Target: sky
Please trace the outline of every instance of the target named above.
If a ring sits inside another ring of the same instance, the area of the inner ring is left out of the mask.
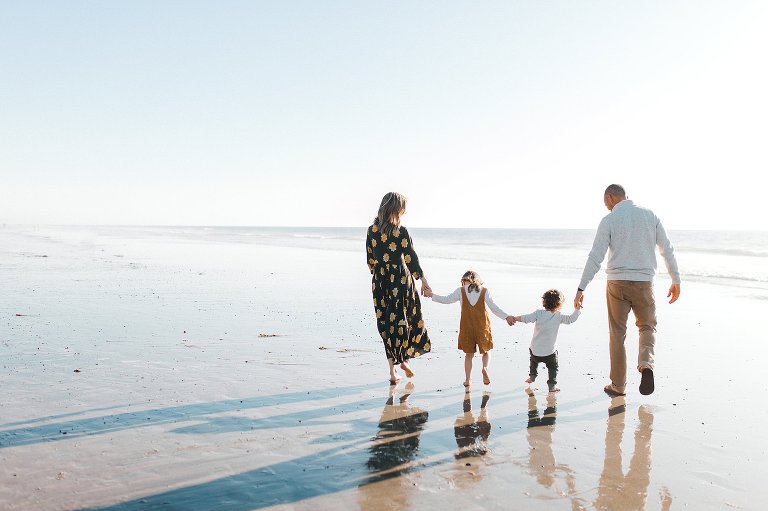
[[[668,229],[768,230],[763,194],[768,177],[768,66],[764,65],[768,41],[768,2],[760,1],[454,1],[293,0],[270,1],[0,1],[0,224],[78,224],[368,226],[385,192],[398,191],[409,198],[406,226],[428,227],[594,228],[605,213],[601,193],[610,182],[624,185],[631,199],[656,211]]]

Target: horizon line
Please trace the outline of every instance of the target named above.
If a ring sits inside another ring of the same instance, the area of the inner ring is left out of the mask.
[[[368,226],[342,225],[269,225],[243,224],[116,224],[97,224],[79,223],[65,224],[43,223],[22,223],[0,222],[1,228],[14,227],[29,227],[33,228],[48,227],[93,227],[134,228],[250,228],[277,229],[367,229]],[[470,227],[420,226],[411,226],[410,229],[435,229],[458,230],[555,230],[578,231],[595,231],[596,227],[591,228],[583,227],[480,227],[474,226]],[[691,228],[668,228],[669,231],[730,232],[768,233],[768,229],[713,229]]]

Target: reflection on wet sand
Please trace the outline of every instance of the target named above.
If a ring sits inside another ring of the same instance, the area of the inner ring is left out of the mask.
[[[480,405],[480,409],[476,418],[472,410],[471,393],[467,388],[462,403],[462,414],[457,417],[454,423],[454,435],[458,449],[453,456],[457,462],[456,469],[449,477],[450,483],[456,487],[464,489],[468,489],[483,478],[483,468],[489,461],[488,441],[491,431],[491,425],[488,418],[488,404],[490,397],[490,393],[484,391]]]
[[[488,420],[488,410],[487,405],[490,398],[490,394],[485,392],[482,397],[478,419],[476,420],[472,412],[471,397],[469,390],[466,391],[462,406],[463,414],[456,419],[454,426],[454,432],[457,445],[459,449],[455,456],[456,459],[460,459],[485,455],[488,451],[487,448],[488,439],[491,432],[491,425]]]
[[[538,483],[549,489],[555,489],[559,494],[568,496],[572,502],[573,509],[584,509],[583,500],[577,496],[574,472],[567,464],[557,464],[552,447],[552,436],[554,432],[557,415],[557,401],[555,393],[547,393],[546,408],[540,413],[535,395],[531,389],[525,389],[528,396],[528,415],[527,436],[529,447],[529,458],[528,463],[531,473],[535,475]],[[561,490],[555,487],[557,474],[563,474],[565,482],[565,489]]]
[[[379,430],[372,440],[373,444],[369,449],[370,455],[365,466],[372,474],[359,486],[358,497],[361,509],[404,510],[409,508],[409,495],[413,488],[407,477],[398,477],[410,471],[414,466],[413,462],[418,454],[420,435],[428,419],[428,412],[409,405],[408,400],[415,388],[409,381],[398,398],[396,386],[390,386],[389,395],[380,417],[378,425]]]
[[[608,412],[604,464],[597,490],[597,496],[593,504],[594,509],[602,511],[641,511],[645,509],[650,478],[651,456],[651,441],[653,418],[652,410],[644,405],[638,408],[638,425],[635,432],[633,453],[627,473],[623,473],[621,445],[625,425],[626,409],[626,397],[620,396],[612,399]],[[557,463],[552,448],[552,441],[557,415],[555,394],[548,394],[546,407],[541,415],[533,391],[526,389],[528,396],[528,422],[529,468],[539,484],[559,494],[570,498],[572,509],[577,510],[587,509],[585,501],[578,496],[575,472],[567,465]],[[662,488],[660,496],[661,511],[669,511],[673,500],[667,488]],[[557,474],[564,474],[565,489],[557,488]]]
[[[374,479],[379,479],[398,476],[412,468],[410,462],[416,457],[419,446],[419,437],[428,419],[428,412],[416,407],[409,406],[408,399],[415,388],[412,383],[408,383],[404,389],[404,393],[396,400],[396,386],[390,387],[389,395],[378,423],[379,430],[369,451],[370,457],[367,463],[367,468],[373,473]]]
[[[612,401],[609,409],[605,442],[605,457],[603,469],[598,487],[598,495],[594,505],[596,509],[608,511],[641,511],[645,509],[650,478],[651,456],[651,443],[653,416],[651,409],[644,405],[638,408],[638,423],[634,437],[634,448],[628,471],[623,474],[621,444],[625,427],[626,407],[625,397],[615,397]],[[671,507],[672,499],[666,487],[661,494],[661,507],[666,511]]]

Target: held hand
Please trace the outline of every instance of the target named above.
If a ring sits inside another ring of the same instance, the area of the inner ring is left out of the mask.
[[[422,280],[421,294],[426,297],[431,297],[432,295],[432,291],[427,282],[423,277],[421,280]]]
[[[584,297],[583,292],[584,291],[578,290],[574,299],[574,308],[579,310],[583,308],[583,301]]]
[[[507,316],[506,321],[509,326],[513,326],[516,322],[515,317],[510,315],[511,316]]]
[[[675,302],[679,297],[681,291],[680,288],[680,284],[672,284],[669,289],[667,297],[670,298],[669,303],[671,304]]]

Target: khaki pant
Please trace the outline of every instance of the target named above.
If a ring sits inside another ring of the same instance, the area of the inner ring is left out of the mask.
[[[607,301],[610,336],[610,359],[611,365],[610,374],[611,382],[617,390],[624,391],[627,378],[627,368],[625,344],[628,315],[631,309],[634,313],[639,331],[638,371],[645,367],[654,369],[654,360],[655,336],[657,322],[652,282],[645,281],[608,280],[606,293]]]

